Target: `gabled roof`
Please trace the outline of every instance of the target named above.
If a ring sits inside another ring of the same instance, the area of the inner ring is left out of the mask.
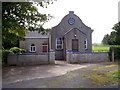
[[[83,25],[87,28],[91,29],[91,28],[84,24],[82,20],[81,21],[80,17],[75,14],[74,15],[74,11],[69,11],[69,14],[68,14],[62,18],[62,19],[59,24],[51,28],[54,28],[58,26],[63,22],[64,22],[64,19],[68,17],[71,18],[69,17],[73,18],[75,18],[70,16],[72,15],[76,17],[78,17],[78,19],[81,23]]]
[[[28,31],[28,32],[25,37],[26,38],[49,38],[49,33],[46,35],[42,35],[39,33],[37,32],[39,31]]]
[[[64,36],[70,32],[75,29],[78,30],[85,35],[86,35],[84,32],[77,28],[72,28],[64,34]]]

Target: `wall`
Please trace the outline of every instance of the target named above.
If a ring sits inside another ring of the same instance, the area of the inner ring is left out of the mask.
[[[48,44],[48,38],[26,38],[25,41],[20,41],[20,48],[21,48],[25,49],[29,51],[30,49],[31,44],[35,44],[36,48],[36,53],[41,53],[42,51],[42,45],[43,43],[47,43]],[[50,46],[48,46],[48,47],[49,47]]]
[[[49,53],[33,53],[17,54],[9,54],[8,57],[7,61],[8,65],[32,65],[47,64],[55,64],[55,52],[52,50],[50,50]],[[68,63],[82,63],[87,62],[87,63],[102,62],[106,62],[110,61],[109,58],[108,52],[76,52],[68,51],[67,49],[66,60]]]
[[[73,52],[67,51],[67,56],[66,56],[68,64],[69,63],[82,63],[86,62],[90,63],[97,62],[105,62],[109,61],[109,57],[108,52]]]
[[[55,52],[51,51],[53,52],[45,53],[32,53],[18,54],[9,54],[8,57],[7,61],[8,65],[32,65],[47,64],[55,64],[55,59],[54,55],[55,57]]]

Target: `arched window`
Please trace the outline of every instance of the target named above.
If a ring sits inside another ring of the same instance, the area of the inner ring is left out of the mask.
[[[56,49],[63,49],[63,42],[62,38],[56,38]]]
[[[35,44],[31,44],[30,48],[30,52],[36,52],[36,48]]]

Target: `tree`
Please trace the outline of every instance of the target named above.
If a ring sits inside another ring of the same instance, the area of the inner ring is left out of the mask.
[[[106,34],[103,39],[102,42],[103,44],[108,45],[109,36],[110,35]]]
[[[103,44],[110,45],[120,45],[120,22],[116,24],[115,24],[112,29],[113,29],[115,30],[111,32],[109,36],[108,34],[106,35],[105,35],[102,41]]]
[[[117,42],[116,31],[112,31],[109,37],[108,42],[109,45],[117,45]]]
[[[103,44],[108,45],[117,45],[117,39],[116,35],[117,35],[115,31],[112,31],[110,35],[108,34],[105,35],[102,41]]]
[[[113,28],[116,32],[116,39],[117,45],[120,45],[120,22],[116,23],[113,27]]]
[[[34,1],[30,2],[3,2],[2,5],[2,37],[3,41],[2,46],[5,48],[10,48],[11,46],[18,45],[18,40],[24,39],[23,38],[28,31],[29,30],[33,31],[35,30],[39,30],[39,32],[44,32],[44,33],[50,29],[46,29],[46,30],[41,26],[43,26],[45,22],[49,21],[52,17],[49,13],[48,15],[39,13],[35,5],[40,5],[38,6],[44,7],[51,3],[52,3],[53,0],[40,0],[40,2],[39,3],[35,2],[34,2],[35,0]]]

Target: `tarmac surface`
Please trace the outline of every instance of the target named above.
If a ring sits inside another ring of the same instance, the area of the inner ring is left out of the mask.
[[[90,71],[89,68],[95,68],[101,66],[109,65],[113,64],[111,62],[97,63],[91,63],[73,64],[67,64],[66,62],[62,61],[56,61],[56,64],[54,65],[46,65],[28,66],[15,66],[5,67],[3,68],[2,77],[2,84],[3,88],[72,88],[83,87],[81,88],[87,87],[91,87],[96,88],[96,86],[93,86],[88,78],[82,78],[86,75],[90,75],[88,74],[91,73],[96,72],[96,71]],[[115,70],[119,67],[114,67],[112,68],[102,69],[102,71],[108,71]],[[110,87],[114,88],[118,88],[118,86],[108,86],[104,85],[103,87],[107,87],[106,88]],[[101,72],[98,69],[97,72]]]

